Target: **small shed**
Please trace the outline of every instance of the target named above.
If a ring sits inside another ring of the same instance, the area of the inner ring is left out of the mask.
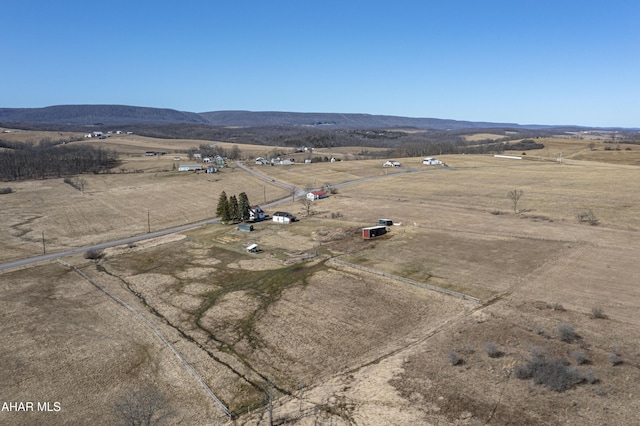
[[[254,243],[254,244],[249,245],[246,249],[249,253],[257,253],[258,251],[257,244]]]
[[[370,227],[362,228],[362,235],[364,239],[369,239],[382,235],[386,234],[387,232],[386,226],[374,226]]]
[[[388,226],[392,226],[393,225],[393,221],[390,219],[379,219],[378,221],[378,225]]]
[[[240,231],[244,231],[249,232],[254,230],[253,226],[254,225],[241,223],[240,225],[239,223],[237,229]]]

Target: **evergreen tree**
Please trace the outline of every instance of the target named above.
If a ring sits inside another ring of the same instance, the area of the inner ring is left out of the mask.
[[[216,215],[221,218],[222,221],[226,221],[230,220],[230,208],[228,199],[225,191],[222,191],[219,198],[218,205],[216,211]]]
[[[235,195],[232,195],[229,199],[229,217],[230,219],[235,221],[240,219],[240,217],[238,207],[238,201]]]
[[[239,194],[238,204],[238,208],[240,213],[240,219],[241,221],[245,221],[249,220],[250,216],[250,211],[249,213],[250,206],[249,202],[248,197],[245,192],[243,192]]]

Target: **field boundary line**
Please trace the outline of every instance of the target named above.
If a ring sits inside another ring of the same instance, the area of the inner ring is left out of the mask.
[[[98,289],[103,292],[113,300],[128,310],[147,325],[173,353],[200,385],[210,397],[224,412],[227,417],[232,417],[231,412],[213,392],[198,373],[183,357],[174,347],[156,326],[144,316],[118,297],[105,287],[95,281],[76,267],[59,259],[56,259],[57,262],[78,274]]]
[[[340,265],[360,270],[382,276],[411,285],[433,291],[450,296],[452,296],[460,299],[474,302],[478,304],[482,304],[482,301],[478,298],[455,291],[413,280],[403,277],[391,274],[371,268],[355,264],[336,258],[331,258],[329,261]]]

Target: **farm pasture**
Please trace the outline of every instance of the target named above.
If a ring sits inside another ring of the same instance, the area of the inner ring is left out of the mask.
[[[210,225],[160,239],[108,249],[98,264],[79,255],[65,259],[136,310],[161,331],[217,395],[238,415],[237,424],[266,424],[265,390],[267,379],[273,383],[275,418],[304,424],[507,424],[517,419],[520,424],[632,424],[639,409],[636,386],[640,359],[637,279],[640,275],[639,216],[637,166],[570,159],[559,166],[551,149],[548,158],[513,160],[482,156],[439,156],[449,167],[422,166],[420,158],[400,159],[404,167],[384,170],[377,159],[276,167],[247,165],[273,179],[296,187],[334,185],[338,192],[314,203],[308,216],[299,200],[288,199],[276,208],[296,214],[302,220],[287,226],[267,221],[254,224],[254,232],[241,232],[231,225]],[[0,360],[17,372],[4,371],[5,390],[14,399],[61,399],[63,412],[11,419],[24,422],[83,423],[96,411],[104,423],[114,421],[112,407],[118,396],[138,383],[152,383],[167,396],[176,418],[193,425],[224,421],[222,412],[147,324],[62,264],[54,263],[0,274],[4,348]],[[85,194],[58,180],[16,183],[16,193],[2,196],[2,260],[38,254],[41,227],[54,248],[61,249],[146,232],[148,208],[154,229],[212,217],[219,192],[246,192],[254,204],[291,195],[234,166],[214,176],[156,171],[152,158],[130,158],[146,172],[88,176]],[[575,364],[571,355],[580,349],[590,362],[576,367],[582,372],[592,371],[598,379],[561,393],[514,377],[514,368],[525,360],[534,347]],[[481,298],[478,305],[375,273],[387,273]],[[377,224],[378,218],[391,218],[395,224],[385,236],[363,241],[359,228]],[[559,340],[556,327],[564,323],[575,327],[579,339],[569,343]],[[598,226],[578,222],[576,213],[590,208],[598,219]],[[506,193],[519,188],[524,193],[515,215]],[[500,356],[489,357],[484,349],[489,341],[499,348]],[[613,350],[624,359],[618,366],[607,361]],[[252,255],[243,248],[255,242],[262,251]],[[593,319],[593,307],[601,307],[607,318]],[[451,351],[463,360],[458,366],[450,362]],[[369,272],[350,267],[348,263],[373,270]]]

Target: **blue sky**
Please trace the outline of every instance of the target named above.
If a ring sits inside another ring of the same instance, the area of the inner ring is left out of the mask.
[[[167,108],[195,112],[234,110],[361,113],[529,124],[570,124],[590,126],[640,127],[640,3],[636,0],[589,1],[554,0],[347,1],[188,1],[56,1],[4,0],[0,30],[0,107],[18,108],[68,104],[118,104]]]

